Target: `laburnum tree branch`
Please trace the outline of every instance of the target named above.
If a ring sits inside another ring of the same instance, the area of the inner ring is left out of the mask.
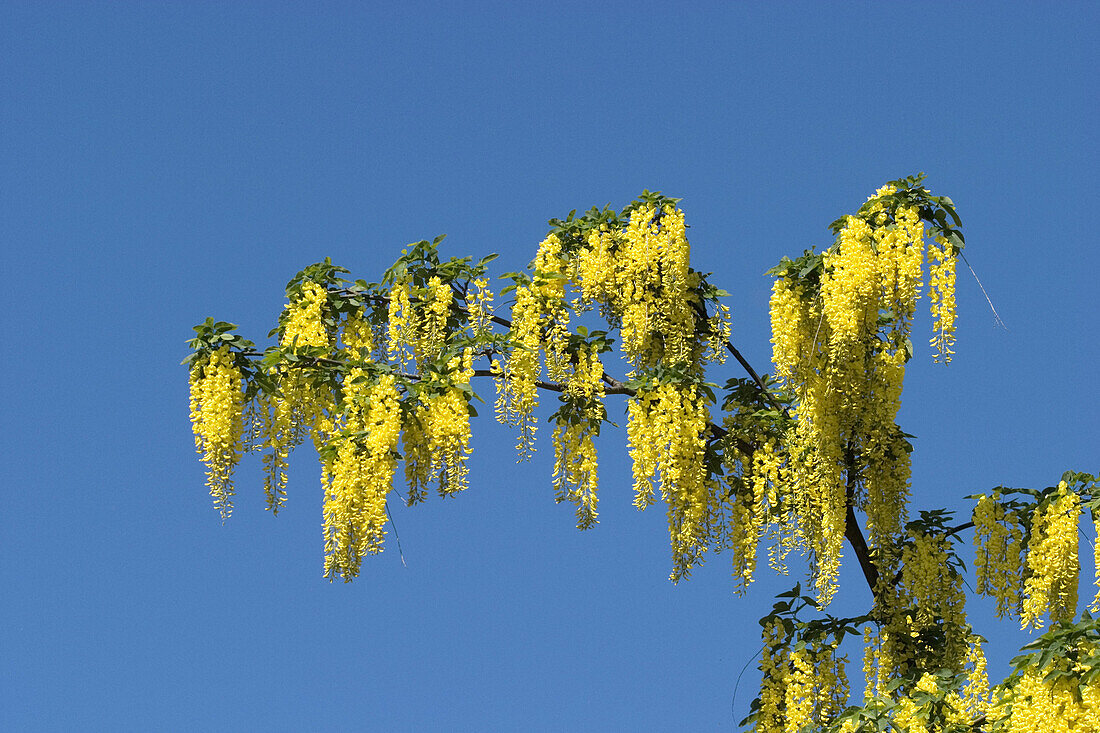
[[[352,579],[364,555],[382,550],[397,462],[403,460],[410,504],[421,501],[434,482],[444,497],[466,488],[474,378],[497,381],[497,419],[518,428],[521,459],[530,455],[538,390],[562,395],[554,422],[554,498],[575,502],[580,529],[596,523],[596,450],[592,440],[608,417],[603,397],[626,396],[636,506],[644,509],[660,493],[668,507],[674,581],[688,575],[710,550],[732,549],[736,592],[751,583],[760,540],[772,537],[771,564],[781,571],[792,548],[807,557],[813,589],[782,592],[762,625],[761,690],[747,721],[760,733],[815,729],[837,733],[919,729],[933,731],[1035,730],[1033,722],[1075,719],[1067,729],[1090,729],[1084,708],[1100,700],[1100,626],[1087,614],[1075,623],[1077,523],[1084,510],[1100,511],[1096,476],[1067,471],[1058,485],[1041,490],[997,488],[976,498],[973,520],[949,527],[950,512],[933,508],[908,521],[909,445],[896,422],[917,293],[929,292],[937,360],[949,361],[954,340],[954,262],[964,246],[954,203],[923,188],[923,174],[888,183],[853,214],[832,223],[833,246],[779,262],[771,300],[773,378],[758,372],[732,342],[721,292],[690,266],[685,223],[675,200],[647,191],[621,213],[594,209],[578,218],[555,219],[527,273],[512,273],[512,320],[492,312],[485,265],[494,257],[439,260],[436,241],[411,244],[377,284],[346,280],[329,260],[308,266],[289,283],[276,345],[260,352],[229,323],[206,320],[190,343],[191,414],[211,493],[224,521],[232,508],[232,471],[243,450],[263,447],[268,508],[283,504],[288,453],[311,433],[323,464],[325,577]],[[948,539],[975,529],[977,593],[996,597],[998,614],[1017,614],[1025,627],[1040,628],[1048,616],[1053,629],[1027,647],[1015,673],[990,697],[980,638],[965,618],[961,559]],[[837,619],[824,612],[836,591],[843,543],[849,544],[875,601],[863,616]],[[840,643],[851,634],[866,638],[868,689],[863,706],[849,706]],[[728,380],[720,400],[704,376],[723,351],[733,356],[749,377]],[[599,355],[611,350],[610,330],[620,339],[628,381],[607,374]],[[573,315],[598,308],[609,331],[569,326]]]

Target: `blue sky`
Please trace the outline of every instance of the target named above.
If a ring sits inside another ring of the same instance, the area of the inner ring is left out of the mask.
[[[282,286],[301,266],[328,257],[373,280],[408,242],[446,233],[445,255],[500,253],[499,271],[520,269],[532,257],[548,218],[607,202],[619,208],[647,187],[684,198],[696,265],[731,293],[735,342],[760,370],[768,369],[767,269],[783,255],[828,243],[827,223],[854,209],[884,181],[924,170],[933,192],[953,197],[964,220],[968,257],[1009,329],[998,328],[974,278],[960,272],[958,355],[950,367],[935,366],[926,347],[911,364],[901,422],[915,436],[914,507],[964,507],[961,497],[997,484],[1046,487],[1066,469],[1098,470],[1096,180],[1100,12],[1094,4],[935,3],[459,4],[6,3],[0,9],[0,239],[3,243],[3,462],[0,466],[0,727],[9,730],[734,730],[755,692],[758,618],[794,579],[762,576],[745,599],[732,596],[727,557],[716,557],[689,582],[671,587],[663,510],[634,511],[621,430],[602,439],[601,525],[577,533],[570,508],[553,504],[546,447],[532,464],[515,466],[510,433],[483,419],[476,424],[470,490],[455,500],[393,510],[408,568],[393,549],[368,561],[352,586],[322,581],[318,467],[310,450],[298,453],[285,514],[266,514],[255,460],[239,470],[237,510],[223,527],[208,498],[188,425],[184,340],[206,315],[241,324],[244,334],[262,339],[283,304]],[[988,603],[971,600],[972,623],[990,639],[994,675],[1027,637],[990,618]],[[862,612],[870,598],[850,558],[836,612]],[[740,375],[731,363],[714,380]]]

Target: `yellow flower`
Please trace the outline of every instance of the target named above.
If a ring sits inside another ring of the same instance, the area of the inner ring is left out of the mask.
[[[227,345],[209,354],[205,361],[196,362],[190,373],[190,411],[196,447],[206,465],[207,485],[223,520],[229,517],[233,509],[232,498],[234,493],[232,474],[241,456],[242,446],[244,396],[242,390],[242,376]]]

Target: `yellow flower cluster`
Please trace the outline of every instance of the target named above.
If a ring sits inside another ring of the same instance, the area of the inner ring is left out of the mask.
[[[901,696],[895,703],[892,709],[894,730],[910,733],[937,733],[950,730],[965,730],[969,729],[972,718],[959,694],[952,690],[943,690],[936,676],[926,673],[921,676],[910,695]],[[942,703],[934,706],[928,704],[929,697],[942,699]]]
[[[1028,667],[1015,684],[1005,691],[997,702],[999,717],[1003,717],[1003,727],[999,728],[1007,733],[1079,733],[1100,731],[1100,679],[1096,678],[1080,687],[1076,676],[1084,670],[1083,661],[1097,652],[1093,649],[1081,654],[1075,669],[1065,660],[1051,662],[1064,674],[1046,678],[1053,670],[1049,668]]]
[[[658,211],[652,206],[638,207],[631,212],[627,225],[621,231],[591,231],[587,244],[577,255],[577,272],[582,300],[587,303],[598,303],[609,318],[621,325],[623,352],[635,370],[652,366],[659,362],[700,366],[706,344],[700,342],[696,329],[695,307],[701,305],[693,292],[699,283],[698,275],[690,271],[690,246],[687,240],[684,213],[670,204]],[[728,311],[719,310],[712,327],[713,340],[728,332]],[[711,353],[719,355],[723,352],[712,345]]]
[[[999,494],[995,492],[992,496],[981,495],[973,512],[975,557],[976,593],[993,596],[996,601],[996,615],[1001,619],[1007,614],[1021,614],[1024,558],[1023,531],[1015,511],[1007,511],[999,501]]]
[[[385,534],[386,498],[392,487],[401,423],[399,398],[394,375],[382,375],[374,385],[361,368],[352,368],[344,381],[344,410],[337,430],[335,455],[323,463],[324,502],[325,576],[331,580],[340,575],[348,583],[358,574],[362,557],[366,554],[380,552]]]
[[[190,373],[190,417],[195,437],[195,445],[206,466],[207,485],[223,521],[231,515],[233,492],[232,474],[241,456],[244,400],[242,389],[242,375],[228,346],[224,346],[210,354],[206,362],[196,362]]]
[[[729,433],[743,436],[757,446],[750,454],[742,454],[735,444],[726,447],[725,461],[733,480],[728,481],[735,489],[725,502],[728,507],[728,518],[722,537],[724,541],[720,548],[732,550],[732,572],[735,593],[742,595],[754,578],[759,541],[771,522],[772,534],[769,562],[778,572],[785,573],[783,561],[790,546],[789,524],[780,513],[778,489],[783,483],[784,457],[775,438],[760,434],[750,426],[737,424],[732,415],[726,415],[725,428]]]
[[[474,281],[475,292],[468,305],[468,313],[471,325],[475,336],[484,333],[489,329],[493,315],[493,294],[488,285],[488,281],[482,277]]]
[[[930,343],[936,351],[935,361],[950,362],[955,338],[956,305],[955,298],[956,255],[952,246],[942,237],[937,236],[934,245],[930,245],[928,249],[930,294],[930,306],[933,319],[933,337]]]
[[[651,205],[632,210],[626,227],[614,231],[605,226],[589,233],[586,244],[576,255],[576,278],[583,304],[597,304],[610,321],[621,325],[623,352],[635,370],[653,366],[659,361],[669,364],[684,364],[697,371],[705,360],[724,360],[724,344],[730,335],[729,310],[720,303],[707,325],[705,338],[700,339],[700,329],[696,328],[696,311],[701,305],[693,290],[699,285],[699,275],[690,271],[690,245],[687,239],[684,212],[667,204],[659,212]]]
[[[755,730],[759,733],[779,733],[786,730],[786,692],[790,675],[787,660],[787,639],[781,620],[775,620],[765,625],[763,631],[764,644],[762,649],[760,667],[762,674],[760,693],[760,705]]]
[[[374,349],[375,341],[373,329],[365,317],[364,309],[360,308],[357,312],[350,314],[344,322],[342,332],[342,341],[353,359],[369,360]]]
[[[441,389],[421,394],[415,414],[405,424],[403,437],[406,477],[409,484],[409,504],[417,503],[426,498],[426,489],[429,484],[436,484],[440,495],[445,496],[464,490],[468,485],[468,469],[466,461],[470,451],[471,432],[467,397],[460,386],[468,383],[473,374],[471,349],[466,349],[463,355],[450,361],[452,383]]]
[[[886,554],[906,520],[910,472],[908,447],[895,421],[900,401],[909,330],[921,284],[924,227],[914,206],[888,211],[877,201],[864,217],[847,216],[836,245],[823,255],[819,290],[788,274],[775,281],[770,304],[776,377],[797,396],[796,425],[788,439],[790,458],[788,491],[797,516],[799,541],[814,563],[814,581],[819,600],[827,603],[835,592],[847,504],[854,499],[867,513],[870,546],[879,552],[881,565],[893,564]],[[886,186],[875,197],[895,192]],[[850,497],[852,487],[863,491]]]
[[[407,275],[395,281],[390,291],[388,310],[388,335],[387,354],[390,360],[404,367],[412,361],[420,369],[427,361],[437,358],[446,338],[447,324],[453,299],[453,289],[438,276],[432,276],[425,287],[419,289],[414,293],[411,280]]]
[[[1073,618],[1076,614],[1079,573],[1078,542],[1078,525],[1080,513],[1080,497],[1074,492],[1069,490],[1065,482],[1060,482],[1057,494],[1042,502],[1035,509],[1032,518],[1031,536],[1028,545],[1021,628],[1044,628],[1042,614],[1047,613],[1052,621]]]
[[[318,389],[312,376],[300,368],[292,369],[282,366],[274,373],[281,394],[268,396],[261,401],[259,406],[262,416],[261,436],[266,450],[263,458],[265,479],[264,486],[268,509],[276,513],[286,500],[287,471],[289,454],[312,430],[315,445],[319,448],[331,434],[333,397],[329,391]],[[305,281],[298,295],[285,306],[280,346],[287,350],[305,347],[330,347],[330,338],[324,321],[329,295],[319,283]]]
[[[654,478],[658,473],[661,494],[667,505],[673,564],[671,579],[675,582],[689,574],[691,568],[701,563],[708,546],[708,540],[720,512],[718,492],[707,483],[704,460],[709,414],[705,401],[694,386],[663,384],[648,392],[639,392],[628,404],[627,438],[634,467],[635,506],[643,509],[652,502],[654,495]]]
[[[970,720],[975,720],[988,714],[991,708],[991,701],[986,658],[983,650],[981,637],[973,634],[970,638],[965,667],[966,673],[962,702]]]
[[[933,662],[929,667],[920,666],[910,670],[917,683],[908,685],[890,685],[888,680],[876,679],[873,661],[879,652],[871,641],[872,633],[867,628],[864,635],[867,651],[865,662],[868,683],[862,707],[873,715],[874,726],[870,730],[885,730],[884,723],[890,730],[941,733],[976,730],[975,721],[992,722],[992,706],[987,674],[987,663],[982,647],[982,638],[973,634],[967,639],[968,645],[963,668],[954,670],[937,668]],[[862,727],[857,719],[849,719],[836,729],[838,733],[852,733],[869,730],[864,723]],[[936,669],[939,674],[929,673],[924,669]]]
[[[588,529],[597,522],[598,489],[598,469],[597,454],[593,438],[606,414],[604,405],[603,366],[596,354],[587,349],[581,349],[571,367],[565,398],[583,407],[572,421],[559,419],[553,434],[555,457],[553,483],[557,502],[568,500],[575,503],[578,529]]]
[[[783,629],[781,621],[775,620],[766,625],[763,632],[764,642],[760,667],[763,674],[760,695],[760,705],[754,729],[760,733],[800,733],[806,730],[820,730],[848,705],[849,687],[846,671],[847,657],[836,655],[836,643],[830,644],[824,639],[809,643],[792,644]]]
[[[507,425],[519,428],[519,438],[516,446],[521,461],[529,459],[534,450],[534,438],[537,426],[533,413],[538,404],[537,383],[540,374],[539,351],[541,342],[540,331],[540,306],[536,295],[532,288],[522,287],[516,289],[516,301],[513,307],[510,338],[512,342],[512,349],[502,364],[494,361],[494,371],[499,375],[496,384],[497,389],[496,414],[498,421]]]
[[[535,274],[530,288],[536,297],[540,314],[541,341],[548,377],[555,381],[564,381],[568,379],[570,357],[566,350],[569,331],[569,312],[566,306],[565,289],[568,278],[568,264],[561,250],[561,243],[556,235],[550,234],[539,246],[534,260]]]
[[[404,367],[413,357],[410,345],[416,341],[416,318],[413,312],[411,293],[411,278],[407,276],[396,279],[391,287],[388,300],[387,327],[387,355],[389,360]]]
[[[324,287],[312,281],[307,281],[302,284],[300,296],[286,306],[286,313],[281,345],[285,347],[302,346],[329,346],[329,336],[323,322],[324,311],[328,303],[328,295]]]
[[[897,584],[886,583],[880,590],[875,609],[880,619],[879,638],[872,647],[876,670],[867,669],[868,679],[874,679],[876,691],[885,695],[888,682],[917,670],[946,669],[959,672],[964,669],[972,640],[965,620],[965,598],[960,575],[950,567],[948,555],[948,538],[943,535],[927,535],[911,532],[901,555],[901,579]]]

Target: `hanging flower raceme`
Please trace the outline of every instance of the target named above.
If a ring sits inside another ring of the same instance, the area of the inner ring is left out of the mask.
[[[933,319],[933,337],[930,343],[936,352],[935,357],[936,361],[950,362],[955,338],[956,305],[955,300],[955,270],[957,255],[953,246],[942,236],[936,236],[934,245],[928,247],[930,294],[930,306]]]
[[[1021,622],[1022,628],[1044,628],[1043,614],[1047,614],[1052,621],[1074,618],[1076,612],[1079,572],[1078,545],[1078,526],[1080,511],[1080,497],[1068,488],[1064,481],[1059,484],[1058,492],[1036,506],[1032,517],[1031,534],[1027,551],[1027,566]]]
[[[538,403],[537,384],[540,374],[539,351],[541,343],[540,328],[540,306],[536,295],[530,287],[521,287],[516,289],[516,300],[513,307],[510,335],[511,349],[502,363],[494,360],[494,371],[498,375],[497,384],[496,417],[501,423],[519,428],[517,451],[521,460],[529,459],[534,449],[534,439],[537,428],[534,411]]]
[[[305,364],[299,361],[295,366],[280,361],[272,369],[271,375],[278,386],[277,393],[264,395],[260,401],[263,419],[260,431],[265,451],[263,459],[265,480],[264,487],[268,508],[276,513],[285,504],[289,453],[311,433],[316,447],[320,449],[331,433],[334,398],[330,390],[321,388]],[[328,308],[328,292],[322,285],[306,279],[284,309],[281,326],[280,346],[284,353],[294,354],[319,348],[327,351],[331,345],[329,330],[325,324]]]
[[[576,507],[578,529],[588,529],[597,522],[598,488],[598,464],[594,438],[606,416],[603,400],[605,395],[603,380],[604,370],[597,354],[586,346],[578,350],[571,364],[563,399],[563,407],[558,411],[553,437],[555,452],[553,483],[556,502],[571,501]]]
[[[996,691],[989,715],[990,720],[998,722],[997,730],[1013,733],[1074,733],[1100,730],[1100,644],[1097,622],[1086,614],[1078,623],[1062,622],[1054,624],[1052,629],[1025,648],[1030,653],[1015,660],[1017,670]]]
[[[867,671],[869,679],[874,678],[877,691],[885,695],[889,683],[910,674],[915,670],[949,670],[953,673],[962,673],[967,663],[968,649],[972,639],[965,615],[965,599],[961,577],[952,565],[948,538],[944,535],[911,529],[900,553],[900,578],[896,583],[885,577],[876,594],[876,613],[879,619],[878,638],[872,645],[874,668]]]
[[[705,399],[694,385],[663,383],[648,391],[642,391],[628,403],[628,442],[634,465],[635,505],[642,509],[653,501],[655,479],[667,505],[673,564],[671,579],[675,582],[689,574],[692,567],[700,564],[707,549],[711,528],[719,524],[720,509],[717,487],[708,483],[704,460],[709,413]]]
[[[846,671],[847,658],[837,653],[838,640],[825,635],[815,635],[809,639],[801,639],[790,632],[781,618],[763,620],[763,645],[760,668],[762,673],[760,696],[754,707],[754,730],[760,733],[801,733],[808,730],[820,730],[827,726],[848,703],[849,687]]]
[[[475,337],[486,334],[490,328],[493,316],[493,294],[488,285],[488,280],[479,277],[474,283],[475,290],[473,297],[469,299],[468,310],[469,320]]]
[[[788,491],[796,511],[800,543],[810,556],[818,598],[826,603],[834,593],[848,505],[853,505],[866,511],[869,543],[886,573],[898,560],[889,555],[906,521],[910,473],[909,444],[896,423],[906,362],[911,354],[910,329],[921,287],[925,231],[920,208],[932,200],[916,180],[895,182],[879,189],[857,213],[834,222],[837,242],[823,254],[808,253],[795,263],[789,260],[771,272],[777,275],[771,301],[773,360],[781,387],[793,392],[795,425],[787,438],[791,464]],[[940,333],[950,333],[953,304],[943,297],[936,326]],[[944,267],[932,266],[930,277],[935,298],[949,289]]]
[[[425,500],[427,487],[435,483],[440,496],[449,496],[468,487],[468,469],[466,463],[470,450],[469,398],[466,391],[473,373],[471,349],[466,349],[462,355],[454,357],[449,361],[447,374],[431,375],[431,385],[419,393],[418,403],[404,427],[403,437],[410,505]]]
[[[196,448],[206,466],[207,485],[224,522],[230,515],[233,507],[232,499],[234,493],[232,474],[241,457],[242,447],[244,396],[242,390],[242,374],[228,345],[211,352],[205,360],[198,360],[193,364],[190,374],[190,413]]]
[[[386,498],[392,487],[396,464],[397,449],[402,423],[399,397],[394,376],[390,373],[379,376],[376,383],[361,368],[352,368],[345,379],[343,389],[344,407],[333,443],[322,453],[324,500],[325,574],[330,580],[340,576],[347,582],[357,576],[363,555],[381,551],[385,534]]]
[[[975,557],[976,592],[993,597],[996,602],[996,612],[999,619],[1010,613],[1018,616],[1022,610],[1023,575],[1024,561],[1023,531],[1015,511],[1005,509],[998,492],[980,496],[973,512]]]

